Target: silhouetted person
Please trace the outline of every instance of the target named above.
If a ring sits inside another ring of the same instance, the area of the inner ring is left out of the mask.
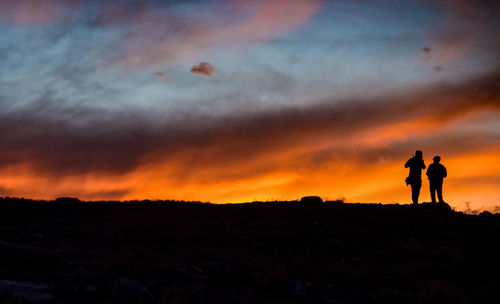
[[[447,175],[447,170],[443,165],[439,163],[441,159],[440,156],[435,156],[433,159],[433,163],[429,165],[426,174],[428,176],[430,189],[431,198],[433,203],[436,203],[436,191],[437,193],[438,199],[440,203],[444,203],[442,195],[442,190],[443,180]]]
[[[421,176],[421,171],[426,168],[422,156],[422,151],[417,150],[414,156],[407,161],[404,168],[410,168],[408,178],[406,179],[406,183],[411,185],[412,193],[412,199],[414,205],[418,204],[418,200],[421,187],[422,183]]]

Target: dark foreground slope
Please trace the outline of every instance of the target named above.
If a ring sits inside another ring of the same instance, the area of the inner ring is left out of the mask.
[[[296,203],[277,203],[230,205],[129,203],[29,202],[5,199],[0,201],[0,303],[402,303],[498,303],[500,280],[500,217],[494,215],[472,216],[432,207],[335,204],[307,208]]]

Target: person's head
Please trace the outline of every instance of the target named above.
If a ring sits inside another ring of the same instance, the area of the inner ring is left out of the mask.
[[[415,157],[418,158],[420,158],[421,159],[423,154],[422,151],[418,150],[415,152]]]
[[[433,159],[434,163],[439,163],[441,159],[440,156],[435,156]]]

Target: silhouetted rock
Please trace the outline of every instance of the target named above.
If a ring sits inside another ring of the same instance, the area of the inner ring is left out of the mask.
[[[323,201],[321,197],[317,196],[304,196],[306,197],[302,197],[301,200],[300,200],[303,205],[309,206],[313,206],[322,205],[323,203]]]
[[[54,296],[48,292],[49,287],[46,284],[33,282],[27,282],[4,280],[0,280],[0,298],[7,297],[15,302],[1,302],[4,303],[30,303],[34,304],[41,303],[49,303],[53,301]]]
[[[114,298],[120,301],[120,303],[147,303],[149,299],[149,290],[140,282],[135,280],[125,279],[119,279],[112,282],[111,287],[111,292]]]

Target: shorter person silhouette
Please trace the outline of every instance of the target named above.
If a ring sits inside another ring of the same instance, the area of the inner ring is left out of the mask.
[[[440,162],[441,159],[440,156],[435,156],[433,159],[433,163],[429,165],[426,174],[428,176],[430,189],[431,198],[433,203],[436,203],[436,191],[438,197],[439,203],[444,203],[442,195],[442,191],[443,179],[447,177],[447,170]]]

